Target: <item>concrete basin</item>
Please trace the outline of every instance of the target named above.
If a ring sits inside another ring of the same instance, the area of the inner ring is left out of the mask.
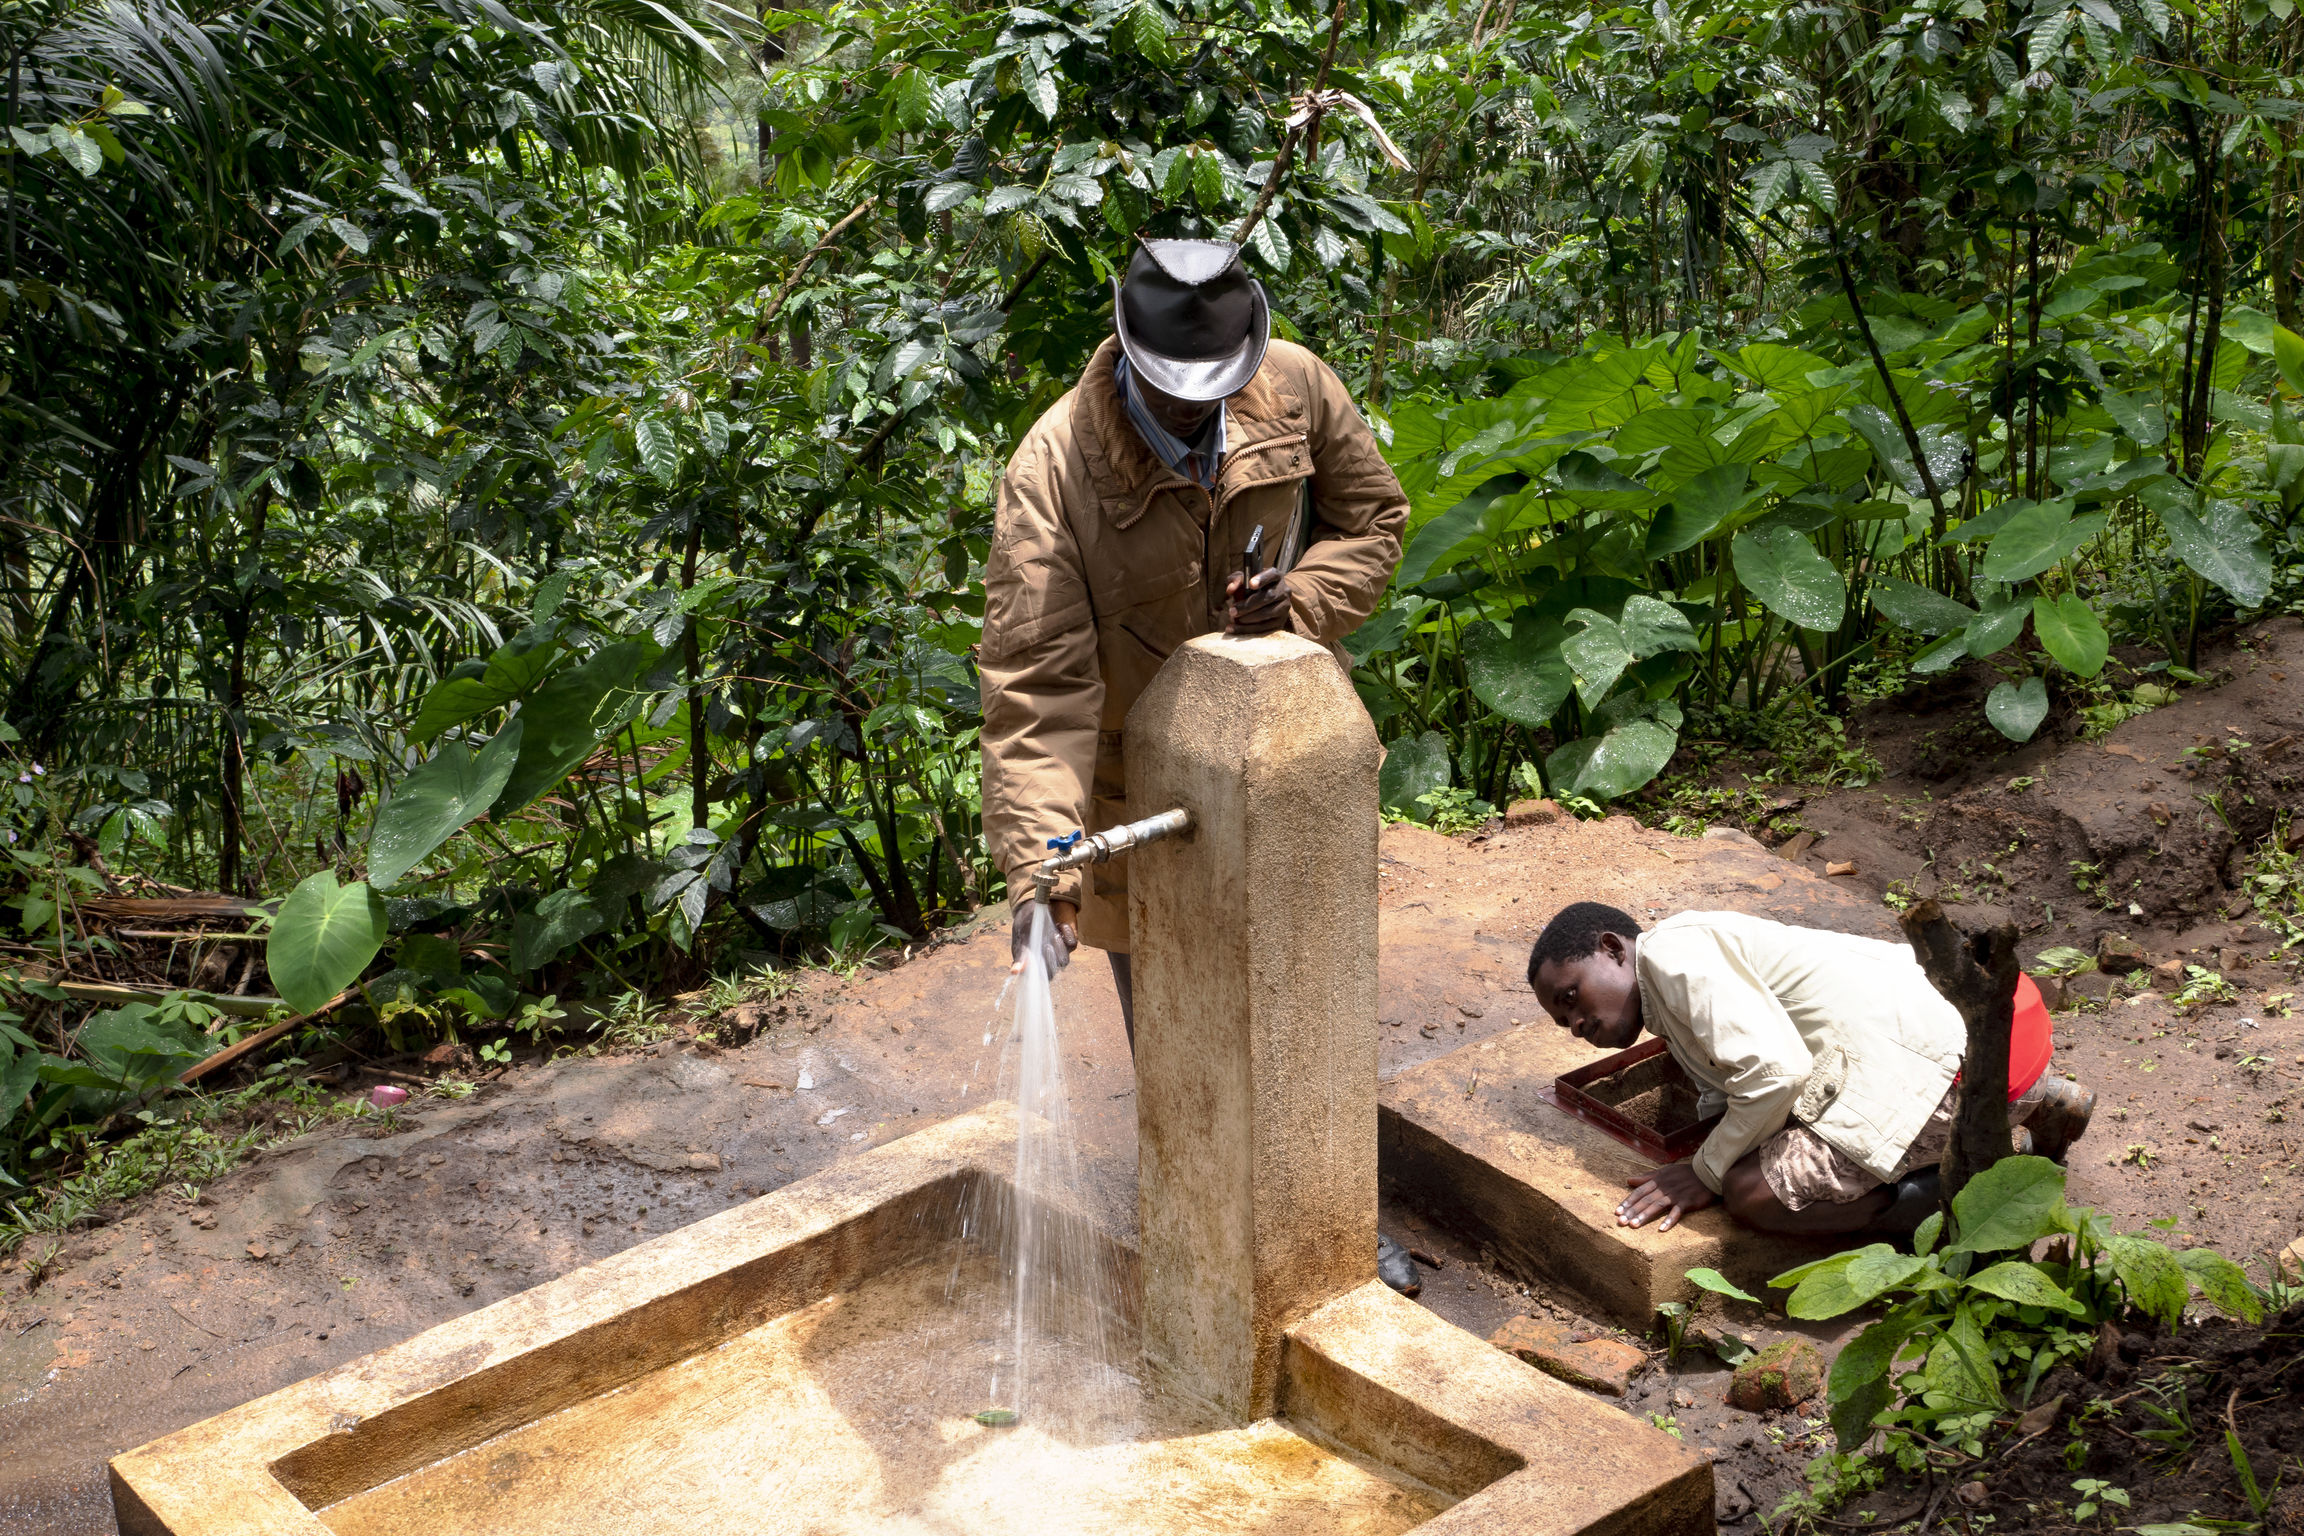
[[[1102,1233],[1121,1283],[1112,1317],[1123,1352],[1068,1338],[1053,1409],[1010,1429],[976,1423],[1006,1340],[995,1254],[1014,1154],[1013,1115],[997,1107],[919,1132],[818,1175],[124,1454],[110,1465],[120,1529],[129,1536],[382,1536],[832,1533],[1180,1531],[1205,1532],[1691,1532],[1711,1529],[1710,1467],[1670,1438],[1533,1370],[1373,1283],[1346,1292],[1292,1323],[1284,1337],[1278,1414],[1243,1425],[1106,1378],[1133,1338],[1135,1253]]]

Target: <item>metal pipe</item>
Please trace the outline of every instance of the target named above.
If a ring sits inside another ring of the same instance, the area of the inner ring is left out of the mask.
[[[1047,903],[1058,876],[1068,870],[1106,861],[1132,848],[1191,830],[1192,821],[1189,811],[1176,808],[1091,835],[1080,831],[1049,840],[1051,853],[1034,874],[1035,900]]]

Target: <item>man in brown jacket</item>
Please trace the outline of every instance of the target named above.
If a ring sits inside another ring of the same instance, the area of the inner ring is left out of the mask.
[[[1128,710],[1168,656],[1186,640],[1218,629],[1248,635],[1285,628],[1331,646],[1368,618],[1399,560],[1408,500],[1339,378],[1307,349],[1270,339],[1267,299],[1229,241],[1142,240],[1115,295],[1115,327],[1080,379],[1024,436],[999,487],[980,657],[984,832],[1020,915],[1050,840],[1127,822],[1123,725]],[[1125,860],[1067,872],[1052,893],[1051,973],[1081,941],[1108,953],[1133,1043]],[[1411,1289],[1415,1267],[1388,1243],[1386,1279]],[[1240,561],[1260,528],[1263,563],[1247,577]],[[1012,942],[1021,951],[1027,924],[1018,920]]]

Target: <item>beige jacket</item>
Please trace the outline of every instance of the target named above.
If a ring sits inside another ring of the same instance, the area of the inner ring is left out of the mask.
[[[1369,616],[1399,558],[1408,501],[1343,384],[1323,362],[1302,347],[1274,340],[1255,379],[1228,403],[1227,446],[1213,496],[1159,462],[1128,419],[1112,377],[1118,343],[1107,339],[1078,383],[1038,420],[1015,451],[999,489],[981,649],[983,812],[986,839],[1016,901],[1030,898],[1032,876],[1051,838],[1128,821],[1122,728],[1126,713],[1165,659],[1186,640],[1222,627],[1226,585],[1254,528],[1263,526],[1266,554],[1278,553],[1308,479],[1313,520],[1301,559],[1289,575],[1294,631],[1332,646]],[[1082,940],[1113,951],[1128,949],[1124,861],[1068,873],[1053,894],[1080,903]]]
[[[1725,1100],[1724,1116],[1691,1160],[1702,1183],[1719,1193],[1727,1169],[1795,1118],[1883,1182],[1889,1177],[1947,1090],[1965,1055],[1966,1029],[1956,1009],[1933,990],[1908,946],[1722,912],[1685,912],[1662,921],[1637,941],[1635,965],[1644,1022],[1697,1084]]]

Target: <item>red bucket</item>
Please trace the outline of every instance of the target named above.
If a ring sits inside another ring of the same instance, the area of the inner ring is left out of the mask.
[[[2012,1102],[2036,1083],[2049,1064],[2053,1047],[2050,1014],[2033,977],[2020,973],[2015,992],[2009,1058],[2009,1098]]]

